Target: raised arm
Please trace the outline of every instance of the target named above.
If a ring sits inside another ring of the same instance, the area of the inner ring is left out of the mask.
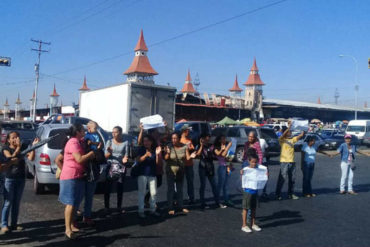
[[[142,145],[143,138],[143,134],[144,130],[143,125],[141,122],[139,126],[140,129],[137,142],[138,142],[138,145]]]
[[[282,139],[286,138],[287,135],[290,130],[291,132],[291,127],[292,123],[290,120],[288,123],[288,127],[283,133],[280,137],[280,139]]]
[[[300,134],[301,135],[299,135],[296,137],[297,141],[303,137],[305,133],[303,130]]]

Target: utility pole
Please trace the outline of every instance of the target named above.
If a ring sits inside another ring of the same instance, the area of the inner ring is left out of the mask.
[[[335,97],[335,105],[338,105],[338,100],[340,95],[337,87],[335,90],[334,99]]]
[[[50,52],[47,50],[42,50],[42,45],[51,45],[51,43],[49,42],[44,42],[41,40],[37,40],[31,39],[32,42],[38,43],[38,47],[37,49],[33,49],[33,48],[30,50],[38,52],[38,61],[35,65],[36,80],[35,87],[35,91],[34,89],[35,94],[35,98],[33,104],[32,121],[35,122],[36,118],[36,110],[38,94],[39,73],[40,63],[40,58],[42,53],[45,52]]]

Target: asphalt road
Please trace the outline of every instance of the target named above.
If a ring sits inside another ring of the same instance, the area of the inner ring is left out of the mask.
[[[268,184],[271,200],[261,202],[257,212],[257,221],[263,232],[248,234],[241,231],[241,196],[237,187],[239,179],[237,171],[240,165],[236,165],[236,170],[233,174],[230,184],[230,193],[236,204],[235,208],[219,209],[212,208],[202,212],[196,207],[190,207],[191,212],[187,215],[167,216],[163,209],[163,217],[141,219],[137,217],[136,207],[137,193],[132,178],[127,180],[127,190],[124,195],[124,206],[127,211],[124,215],[114,215],[108,218],[100,217],[99,210],[103,208],[103,194],[96,194],[94,202],[94,208],[97,224],[96,228],[84,228],[84,232],[79,240],[71,241],[64,239],[64,232],[63,205],[58,202],[56,190],[43,195],[34,195],[32,191],[32,181],[28,180],[22,203],[20,215],[21,221],[26,229],[22,232],[14,232],[6,236],[0,236],[0,245],[13,246],[162,246],[275,246],[337,246],[370,246],[370,206],[370,166],[368,157],[359,156],[354,180],[355,190],[359,192],[358,196],[346,195],[340,195],[338,191],[340,176],[339,157],[331,159],[325,156],[319,155],[313,180],[314,191],[318,196],[314,198],[301,198],[297,200],[286,200],[278,201],[272,200],[279,168],[278,163],[273,161],[270,167],[270,179]],[[302,184],[301,169],[297,169],[296,193],[301,196]],[[166,184],[159,189],[158,198],[161,206],[165,206]],[[195,175],[196,194],[198,198],[199,179]],[[207,197],[211,198],[211,191],[207,183]],[[115,205],[114,196],[111,204]],[[287,191],[285,185],[283,191]]]

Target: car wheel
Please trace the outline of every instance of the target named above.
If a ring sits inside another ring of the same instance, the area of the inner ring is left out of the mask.
[[[32,179],[34,177],[30,171],[29,168],[29,167],[26,163],[26,178],[28,179]]]
[[[243,161],[243,154],[244,148],[242,147],[238,147],[236,150],[235,159],[237,162],[242,163]]]
[[[44,185],[39,183],[38,180],[37,176],[37,172],[35,171],[34,179],[33,184],[34,193],[36,194],[40,194],[44,193],[44,187],[45,189]]]

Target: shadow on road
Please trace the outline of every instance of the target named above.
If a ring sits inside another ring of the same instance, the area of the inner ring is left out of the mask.
[[[299,211],[281,210],[283,211],[280,211],[276,212],[269,216],[257,217],[257,220],[262,223],[261,227],[265,228],[282,226],[285,225],[295,224],[303,222],[304,220],[301,215]],[[274,221],[273,222],[267,223],[265,223],[270,221]]]

